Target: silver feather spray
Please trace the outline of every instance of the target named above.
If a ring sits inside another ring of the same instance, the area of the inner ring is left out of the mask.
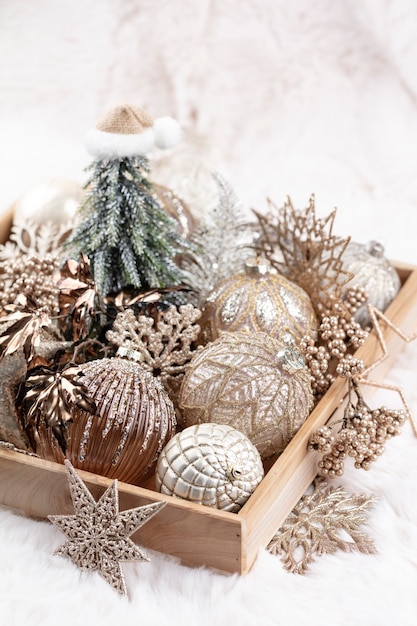
[[[258,235],[253,225],[244,219],[241,203],[230,184],[218,173],[214,171],[213,176],[217,188],[218,200],[216,205],[208,210],[190,239],[191,250],[183,257],[182,270],[186,277],[186,283],[192,287],[199,295],[199,304],[203,303],[211,290],[222,280],[242,271],[246,260],[254,254],[254,243]]]

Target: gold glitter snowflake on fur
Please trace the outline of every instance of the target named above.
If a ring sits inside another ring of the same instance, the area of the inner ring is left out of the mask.
[[[146,555],[129,537],[155,515],[165,505],[164,501],[158,502],[119,512],[117,480],[112,483],[98,501],[95,500],[68,460],[65,460],[70,490],[75,511],[75,515],[52,515],[47,518],[67,536],[68,540],[53,553],[56,555],[66,557],[81,569],[97,571],[120,595],[128,593],[120,563],[131,561],[150,561]]]
[[[363,495],[350,495],[340,487],[336,488],[329,486],[323,478],[317,478],[312,485],[312,492],[306,492],[267,546],[270,553],[280,555],[285,568],[292,573],[304,574],[314,557],[333,553],[339,550],[346,552],[358,551],[364,554],[375,554],[375,547],[371,538],[359,528],[366,522],[365,512],[374,504],[376,498]]]
[[[340,298],[342,288],[353,276],[343,268],[342,256],[351,238],[341,238],[333,234],[333,226],[336,213],[336,208],[327,217],[321,218],[316,217],[314,194],[312,195],[305,211],[295,210],[289,197],[281,209],[269,201],[270,211],[266,216],[255,211],[261,228],[262,235],[257,245],[262,254],[268,259],[276,270],[300,286],[308,293],[316,311],[327,304],[329,295]]]

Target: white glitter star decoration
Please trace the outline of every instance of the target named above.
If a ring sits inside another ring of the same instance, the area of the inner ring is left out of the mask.
[[[150,561],[146,555],[129,537],[159,511],[165,505],[164,501],[158,502],[119,512],[117,480],[112,483],[97,502],[77,474],[70,462],[65,461],[71,495],[75,511],[75,515],[52,515],[47,518],[66,535],[68,540],[54,552],[54,555],[66,557],[81,569],[98,571],[101,576],[121,594],[126,595],[127,590],[120,562],[135,561]]]

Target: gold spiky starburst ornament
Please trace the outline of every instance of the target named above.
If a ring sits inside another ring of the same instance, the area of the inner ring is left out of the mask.
[[[308,293],[316,311],[328,306],[329,296],[340,297],[342,287],[353,277],[345,268],[341,258],[351,238],[342,238],[333,234],[333,226],[336,214],[336,208],[327,217],[321,218],[316,217],[315,198],[312,194],[307,208],[303,211],[296,210],[288,197],[283,207],[279,208],[269,200],[270,213],[263,215],[255,211],[262,234],[257,246],[262,253],[280,273],[300,286]]]
[[[95,570],[119,593],[124,595],[128,592],[120,563],[131,561],[149,561],[147,555],[130,539],[131,535],[158,513],[165,504],[165,501],[158,502],[119,512],[119,505],[117,479],[112,483],[97,502],[68,460],[65,462],[71,495],[75,511],[74,515],[51,515],[47,517],[69,539],[53,553],[56,555],[66,557],[83,570]]]

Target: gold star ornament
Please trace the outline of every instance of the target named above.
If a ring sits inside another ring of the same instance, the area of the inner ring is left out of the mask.
[[[54,555],[66,557],[79,567],[86,570],[96,570],[115,590],[124,595],[127,593],[126,586],[120,562],[135,561],[150,561],[146,555],[129,537],[158,512],[166,503],[159,502],[119,512],[117,480],[112,483],[97,502],[77,474],[70,462],[65,461],[71,495],[75,511],[75,515],[52,515],[47,518],[66,535],[68,540],[54,552]]]

